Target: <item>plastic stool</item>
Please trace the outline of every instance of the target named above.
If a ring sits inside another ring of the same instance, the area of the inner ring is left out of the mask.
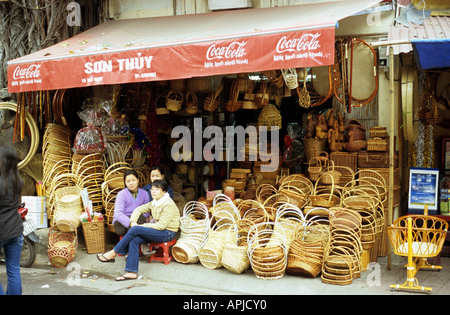
[[[152,242],[148,244],[150,251],[152,251],[154,247],[158,247],[162,248],[162,255],[158,252],[153,255],[149,258],[149,264],[152,260],[163,261],[165,265],[169,264],[169,263],[173,258],[173,257],[170,250],[169,251],[170,246],[172,246],[176,244],[176,239],[171,240],[173,241],[159,243],[153,242]]]

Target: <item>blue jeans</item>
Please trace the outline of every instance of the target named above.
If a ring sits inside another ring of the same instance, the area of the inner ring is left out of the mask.
[[[23,235],[19,236],[11,239],[0,241],[0,249],[3,248],[5,257],[6,264],[7,278],[7,288],[6,295],[22,295],[22,288],[20,270],[20,260],[23,243]],[[3,286],[0,283],[0,295],[4,295]]]
[[[140,226],[135,226],[130,228],[124,237],[118,242],[114,248],[115,252],[123,256],[129,253],[126,262],[125,271],[129,272],[138,273],[139,257],[139,249],[141,244],[152,242],[167,242],[172,240],[175,236],[175,232],[167,230],[156,230],[152,228]]]

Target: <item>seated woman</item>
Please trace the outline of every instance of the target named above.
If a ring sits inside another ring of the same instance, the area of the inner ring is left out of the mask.
[[[126,234],[112,250],[105,253],[97,255],[98,260],[102,262],[114,262],[117,254],[125,256],[128,252],[125,269],[126,273],[121,276],[116,278],[116,281],[120,281],[133,279],[137,279],[137,275],[139,262],[139,249],[141,244],[152,242],[167,242],[173,240],[180,226],[180,216],[178,208],[167,192],[168,188],[167,182],[163,180],[157,180],[152,183],[151,193],[153,198],[152,201],[135,209],[131,216],[130,223],[131,227]],[[138,224],[137,221],[140,215],[151,212],[151,218],[153,223]]]
[[[156,180],[165,180],[165,177],[164,170],[160,165],[156,165],[151,168],[150,177],[151,183],[144,186],[143,189],[149,192],[150,201],[152,201],[152,197],[150,192],[152,185],[152,183]],[[173,191],[172,187],[168,186],[168,191],[167,191],[172,199],[173,199]]]
[[[147,203],[150,201],[148,193],[144,189],[138,188],[139,182],[138,175],[135,170],[126,170],[124,174],[124,182],[126,187],[117,194],[114,209],[113,222],[115,233],[120,236],[124,236],[130,227],[130,217],[134,210],[139,206]],[[144,223],[146,219],[143,215],[139,219],[138,223]]]

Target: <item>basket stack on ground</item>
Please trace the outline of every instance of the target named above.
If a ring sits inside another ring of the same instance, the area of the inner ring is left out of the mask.
[[[361,217],[356,211],[345,209],[340,209],[330,216],[330,243],[324,255],[321,278],[324,283],[338,285],[347,285],[352,283],[353,279],[360,277],[361,268],[360,263],[362,248],[361,241]]]
[[[49,220],[52,221],[54,212],[54,193],[56,189],[62,186],[69,186],[76,183],[76,181],[72,181],[71,175],[61,175],[71,173],[71,158],[72,154],[71,145],[71,132],[67,127],[55,124],[47,124],[44,131],[42,148],[43,164],[43,179],[45,194],[47,198],[47,212]]]
[[[183,210],[183,214],[180,218],[180,228],[181,232],[176,244],[172,248],[172,255],[177,262],[184,263],[195,263],[199,261],[199,254],[200,250],[204,245],[208,239],[208,237],[210,226],[210,219],[207,207],[203,203],[196,201],[191,201],[186,204]]]
[[[310,224],[306,224],[298,225],[294,235],[294,238],[290,245],[288,256],[287,272],[290,274],[299,276],[316,277],[321,273],[322,269],[324,253],[329,245],[330,235],[329,226],[325,224],[318,224],[313,222]]]
[[[211,226],[209,229],[208,238],[206,242],[199,252],[199,259],[202,265],[209,269],[215,269],[222,266],[222,256],[225,245],[228,241],[227,238],[232,236],[230,229],[235,228],[235,223],[239,217],[238,209],[234,204],[229,197],[223,194],[219,194],[215,196],[212,209],[208,209],[211,213]]]
[[[102,200],[102,184],[104,180],[105,164],[104,155],[99,153],[94,153],[90,154],[73,154],[72,159],[72,171],[77,177],[79,186],[87,189],[89,198],[92,202],[94,212],[101,212],[103,207]]]

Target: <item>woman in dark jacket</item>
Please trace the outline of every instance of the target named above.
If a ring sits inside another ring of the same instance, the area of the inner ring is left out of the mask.
[[[8,279],[6,295],[22,295],[22,288],[20,272],[20,259],[23,241],[23,228],[21,219],[18,211],[21,193],[24,183],[17,168],[18,162],[17,153],[14,148],[8,147],[0,147],[0,249],[3,249],[5,257],[7,275]],[[0,283],[0,295],[4,293],[2,285]]]

